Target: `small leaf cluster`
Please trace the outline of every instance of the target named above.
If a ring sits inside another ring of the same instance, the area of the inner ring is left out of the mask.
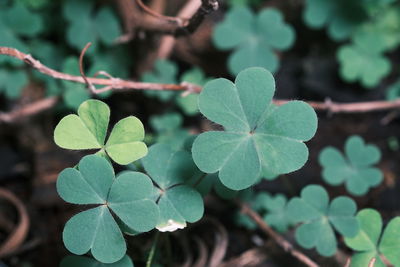
[[[232,8],[228,11],[223,21],[216,26],[213,33],[213,41],[215,46],[221,50],[234,50],[228,59],[228,68],[231,74],[236,75],[242,70],[249,67],[262,67],[274,73],[279,67],[279,60],[274,51],[283,51],[288,49],[293,45],[295,38],[295,33],[292,27],[284,22],[281,12],[277,9],[269,8],[261,10],[258,14],[254,14],[250,9],[244,6],[240,6]]]
[[[379,169],[372,166],[380,160],[381,154],[379,148],[373,145],[367,145],[360,136],[352,136],[347,139],[345,146],[345,156],[340,151],[333,147],[327,147],[322,150],[319,156],[319,161],[323,168],[322,176],[324,181],[332,185],[339,185],[344,183],[347,190],[352,194],[358,196],[366,194],[370,188],[378,186],[383,180],[383,174]]]
[[[343,236],[351,238],[356,236],[359,230],[359,225],[355,215],[357,208],[356,203],[350,198],[343,196],[337,197],[330,202],[328,194],[322,186],[316,185],[307,185],[301,192],[300,197],[292,198],[289,202],[287,208],[287,212],[294,223],[302,223],[296,230],[295,235],[297,243],[304,248],[310,249],[315,247],[318,253],[323,256],[330,256],[334,255],[337,249],[337,242],[334,229]]]

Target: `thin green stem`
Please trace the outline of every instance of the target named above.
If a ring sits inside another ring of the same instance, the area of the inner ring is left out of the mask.
[[[156,249],[159,237],[160,232],[158,231],[157,230],[154,241],[153,240],[153,244],[149,253],[146,264],[146,267],[151,267],[153,259]]]

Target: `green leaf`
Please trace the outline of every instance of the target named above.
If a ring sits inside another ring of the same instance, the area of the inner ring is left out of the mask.
[[[371,88],[378,85],[381,80],[387,75],[388,75],[391,69],[390,61],[379,52],[375,52],[372,50],[368,50],[356,44],[341,46],[336,55],[340,64],[340,74],[343,79],[348,82],[354,82],[359,80],[364,87]],[[371,43],[368,39],[365,43]],[[372,42],[370,46],[373,46]]]
[[[339,185],[344,183],[347,190],[352,194],[357,196],[366,194],[370,188],[378,186],[383,180],[383,175],[380,170],[371,166],[377,163],[381,157],[379,149],[373,145],[366,145],[360,136],[350,136],[346,142],[345,147],[345,155],[335,148],[331,147],[324,148],[320,154],[319,161],[323,168],[322,176],[324,181],[332,185]]]
[[[32,37],[36,35],[42,31],[44,27],[42,19],[39,15],[34,13],[30,11],[23,5],[19,1],[15,1],[14,5],[4,12],[2,19],[4,23],[8,27],[16,34],[25,36]]]
[[[146,72],[142,76],[142,82],[157,83],[176,84],[177,82],[178,67],[174,62],[167,60],[160,59],[155,62],[153,71]],[[144,95],[151,97],[157,97],[161,101],[165,102],[170,100],[176,96],[176,93],[172,91],[168,91],[146,90]]]
[[[14,99],[18,98],[21,94],[22,93],[22,89],[28,84],[28,77],[25,71],[21,70],[11,70],[3,69],[5,70],[0,69],[0,93],[3,92],[10,99]]]
[[[92,51],[96,51],[100,41],[105,45],[109,46],[112,45],[116,38],[122,34],[122,31],[116,16],[109,7],[104,7],[96,11],[93,2],[87,1],[83,2],[78,0],[69,0],[63,7],[63,14],[68,22],[68,26],[66,35],[68,43],[73,47],[80,50],[89,42],[93,43]],[[88,51],[89,54],[93,52]]]
[[[140,120],[135,117],[131,116],[126,118],[119,121],[114,127],[112,131],[106,144],[105,149],[109,156],[117,163],[122,165],[126,165],[143,157],[147,154],[147,147],[142,141],[144,138],[144,129],[143,125]]]
[[[198,177],[199,171],[193,162],[189,153],[185,151],[174,151],[168,145],[162,144],[157,144],[150,147],[148,155],[142,159],[142,163],[146,171],[152,179],[158,188],[157,196],[157,200],[160,210],[160,219],[157,225],[158,231],[173,231],[186,227],[186,222],[192,223],[197,221],[203,216],[204,210],[204,205],[201,195],[194,189],[191,186],[184,184],[194,176]]]
[[[309,27],[318,29],[325,26],[330,37],[336,41],[341,41],[349,37],[354,32],[358,25],[364,21],[367,17],[364,1],[355,1],[337,0],[333,1],[317,0],[306,0],[306,3],[303,15],[305,22]]]
[[[251,10],[246,7],[241,6],[230,9],[227,14],[224,20],[216,26],[213,35],[213,40],[216,47],[222,50],[234,49],[228,60],[228,67],[230,72],[235,75],[245,68],[258,66],[265,68],[274,73],[278,69],[279,61],[274,52],[276,50],[288,50],[292,45],[295,38],[295,33],[292,27],[284,22],[283,17],[279,10],[271,8],[264,9],[257,15],[253,14]]]
[[[74,254],[83,255],[90,250],[94,258],[103,263],[113,263],[120,260],[126,254],[126,245],[121,231],[112,213],[124,224],[136,231],[143,232],[152,230],[159,220],[159,210],[153,199],[153,184],[147,176],[141,173],[126,171],[115,179],[112,165],[105,159],[95,155],[84,156],[78,165],[79,170],[68,168],[61,172],[57,181],[57,190],[59,194],[65,201],[76,204],[98,204],[97,207],[81,212],[74,216],[66,223],[63,233],[63,240],[67,249]]]
[[[395,266],[400,266],[400,258],[398,253],[400,246],[400,236],[399,232],[400,222],[400,217],[397,217],[391,220],[387,226],[381,238],[382,226],[382,219],[379,213],[373,209],[364,209],[358,212],[357,217],[360,226],[360,230],[356,236],[351,238],[345,238],[345,242],[348,247],[358,252],[352,256],[351,263],[351,267],[356,267],[367,266],[370,261],[374,258],[377,258],[374,266],[381,267],[386,266],[381,259],[381,254],[391,263]]]
[[[54,139],[56,144],[62,148],[78,150],[83,149],[101,149],[102,153],[106,152],[107,155],[117,163],[122,165],[126,165],[141,158],[147,154],[147,147],[142,141],[144,138],[144,128],[140,120],[132,116],[120,120],[113,128],[106,144],[104,144],[107,132],[110,114],[109,107],[104,103],[98,100],[88,100],[81,104],[78,110],[78,116],[73,114],[68,115],[61,120],[56,127],[54,133]]]
[[[72,267],[70,266],[79,267],[134,267],[133,263],[129,256],[125,255],[122,259],[114,263],[110,264],[105,264],[97,261],[91,258],[80,256],[68,256],[63,259],[60,264],[60,267]]]
[[[354,215],[357,208],[354,201],[347,197],[336,197],[329,205],[329,198],[327,192],[323,187],[316,185],[310,185],[301,190],[301,198],[295,197],[290,200],[287,207],[287,212],[293,222],[302,222],[301,226],[297,229],[295,234],[296,240],[302,247],[309,249],[315,247],[318,253],[323,256],[331,256],[335,254],[337,247],[337,242],[334,232],[334,228],[341,234],[346,237],[353,237],[359,232],[359,226],[357,220]]]
[[[199,107],[202,114],[212,121],[222,125],[226,131],[212,131],[200,134],[193,143],[192,151],[194,160],[199,169],[207,173],[213,173],[219,171],[219,178],[224,185],[233,190],[241,190],[254,184],[260,176],[262,167],[274,174],[288,173],[296,170],[303,166],[308,157],[308,150],[303,141],[309,140],[315,133],[317,126],[317,118],[313,109],[305,103],[300,101],[293,101],[276,108],[271,102],[275,89],[274,79],[269,72],[261,68],[251,68],[241,72],[237,77],[235,84],[225,79],[216,79],[206,84],[199,97]]]
[[[190,136],[189,132],[185,129],[182,128],[182,123],[183,119],[181,115],[177,113],[172,112],[170,113],[166,113],[162,115],[156,116],[151,116],[149,121],[152,128],[156,131],[156,135],[155,140],[157,143],[161,143],[168,144],[172,148],[176,150],[182,149],[186,141]]]

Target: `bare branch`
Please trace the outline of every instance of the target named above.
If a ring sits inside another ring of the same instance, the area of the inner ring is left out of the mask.
[[[253,210],[246,204],[237,200],[237,205],[241,208],[241,212],[246,215],[250,217],[258,226],[262,231],[270,237],[281,247],[287,252],[291,254],[292,256],[296,258],[304,264],[310,267],[319,267],[319,265],[312,260],[307,256],[300,251],[295,248],[290,242],[285,239],[271,228],[260,216],[260,215]]]
[[[0,55],[5,55],[13,57],[23,61],[35,69],[44,74],[54,78],[64,80],[85,84],[89,82],[94,85],[101,85],[106,86],[105,88],[93,91],[97,94],[110,90],[116,91],[127,90],[160,90],[187,91],[193,93],[198,93],[202,90],[201,86],[188,83],[176,84],[168,84],[150,83],[138,82],[116,78],[107,79],[92,77],[86,77],[87,81],[81,76],[76,76],[56,71],[44,65],[30,55],[23,53],[16,49],[0,46]],[[392,101],[376,101],[352,103],[337,103],[329,100],[322,102],[308,101],[307,103],[317,110],[326,111],[330,113],[361,113],[396,109],[400,109],[400,99]],[[290,101],[288,100],[274,100],[274,104],[278,105],[282,105]],[[106,73],[103,71],[98,73]]]

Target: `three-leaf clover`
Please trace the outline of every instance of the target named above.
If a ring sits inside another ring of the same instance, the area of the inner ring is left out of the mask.
[[[364,87],[369,88],[376,86],[385,75],[389,74],[391,67],[390,61],[381,53],[385,48],[385,39],[379,38],[379,34],[372,32],[360,32],[353,37],[353,44],[343,46],[338,50],[337,55],[340,65],[340,74],[343,79],[349,82],[354,82],[359,80]]]
[[[134,265],[132,261],[129,256],[125,255],[122,259],[114,263],[108,264],[99,262],[91,258],[82,256],[68,256],[63,259],[60,264],[60,267],[72,267],[70,266],[77,267],[134,267]]]
[[[360,136],[352,136],[347,139],[345,146],[345,157],[340,151],[333,147],[324,148],[319,157],[319,162],[323,167],[322,178],[328,183],[332,185],[337,185],[345,183],[346,189],[351,193],[358,196],[366,194],[370,187],[374,187],[378,185],[382,182],[383,178],[382,172],[377,168],[370,166],[378,162],[381,156],[379,149],[373,145],[366,145]]]
[[[155,185],[157,203],[160,210],[160,218],[156,227],[160,231],[173,231],[186,227],[186,222],[192,223],[198,221],[203,216],[204,206],[201,195],[194,189],[185,182],[195,176],[199,176],[200,173],[193,162],[190,154],[186,151],[175,151],[165,144],[157,144],[150,147],[148,155],[142,159],[142,163],[147,173],[152,179]]]
[[[364,1],[359,1],[337,0],[332,1],[320,0],[306,0],[306,4],[303,15],[306,24],[310,27],[318,29],[325,26],[329,35],[333,40],[340,41],[346,39],[353,33],[357,26],[368,17],[364,8]]]
[[[63,14],[69,23],[66,35],[68,43],[76,49],[80,50],[89,42],[91,42],[95,48],[90,50],[95,51],[99,41],[106,45],[112,45],[116,38],[120,36],[122,32],[117,17],[109,7],[103,7],[99,10],[93,13],[94,7],[94,2],[90,1],[69,0],[64,4]]]
[[[308,149],[303,142],[312,138],[316,132],[317,124],[317,118],[314,110],[306,103],[299,101],[293,101],[278,107],[272,104],[272,99],[275,89],[274,79],[271,73],[264,69],[255,67],[244,70],[236,77],[235,84],[226,79],[216,79],[206,84],[199,97],[199,108],[202,114],[212,121],[223,126],[226,131],[211,131],[200,134],[193,143],[192,150],[194,161],[201,171],[208,173],[219,172],[218,176],[223,184],[232,190],[241,190],[254,184],[260,176],[262,167],[270,173],[279,174],[292,172],[303,166],[308,158]]]
[[[147,72],[142,75],[142,81],[152,83],[157,83],[176,84],[177,82],[178,67],[174,62],[167,60],[160,59],[155,62],[153,71]],[[176,92],[163,90],[164,91],[148,90],[144,93],[150,97],[156,97],[160,100],[164,102],[171,100],[176,94]]]
[[[285,50],[290,48],[294,41],[295,37],[295,33],[292,27],[284,22],[282,15],[278,10],[270,8],[264,9],[256,16],[248,7],[235,7],[228,12],[223,22],[216,26],[213,35],[213,40],[216,47],[222,50],[234,49],[228,60],[228,67],[230,72],[235,75],[245,68],[258,66],[265,68],[274,73],[279,68],[279,61],[274,51],[277,50]]]
[[[78,110],[78,115],[72,114],[65,117],[59,122],[54,131],[54,139],[56,144],[63,148],[76,150],[89,149],[101,149],[98,153],[102,154],[106,153],[109,157],[117,163],[122,165],[126,165],[134,161],[143,157],[147,154],[147,147],[142,141],[144,137],[144,129],[140,120],[133,116],[125,118],[116,123],[110,134],[106,143],[105,142],[110,114],[110,110],[108,105],[98,100],[88,100],[81,104]]]
[[[301,190],[301,197],[292,198],[289,202],[287,207],[287,211],[293,223],[303,223],[296,230],[295,237],[297,242],[303,247],[309,249],[316,247],[318,253],[324,256],[331,256],[336,252],[337,246],[337,242],[333,228],[337,230],[342,235],[346,237],[354,237],[360,229],[355,215],[357,208],[356,203],[350,198],[342,196],[337,197],[329,203],[329,197],[325,189],[318,185],[310,185]]]
[[[114,171],[110,163],[102,157],[94,155],[87,155],[79,162],[78,169],[72,168],[67,168],[60,173],[57,182],[57,190],[59,194],[66,202],[84,205],[94,204],[99,206],[79,213],[71,218],[66,224],[63,233],[63,240],[67,249],[74,254],[82,255],[90,251],[95,259],[104,263],[112,263],[121,259],[126,254],[126,244],[119,226],[112,214],[115,214],[125,225],[138,232],[146,232],[154,228],[158,221],[159,215],[159,209],[152,198],[153,188],[152,181],[144,174],[136,172],[125,172],[115,178]]]
[[[347,246],[358,252],[351,257],[351,267],[361,267],[368,266],[373,257],[376,259],[374,266],[377,267],[383,267],[387,266],[383,262],[381,256],[384,256],[389,262],[395,266],[400,266],[400,221],[400,217],[396,217],[389,222],[382,234],[382,219],[379,213],[373,209],[364,209],[358,212],[357,217],[360,226],[360,230],[357,235],[351,238],[346,238],[344,239]]]

